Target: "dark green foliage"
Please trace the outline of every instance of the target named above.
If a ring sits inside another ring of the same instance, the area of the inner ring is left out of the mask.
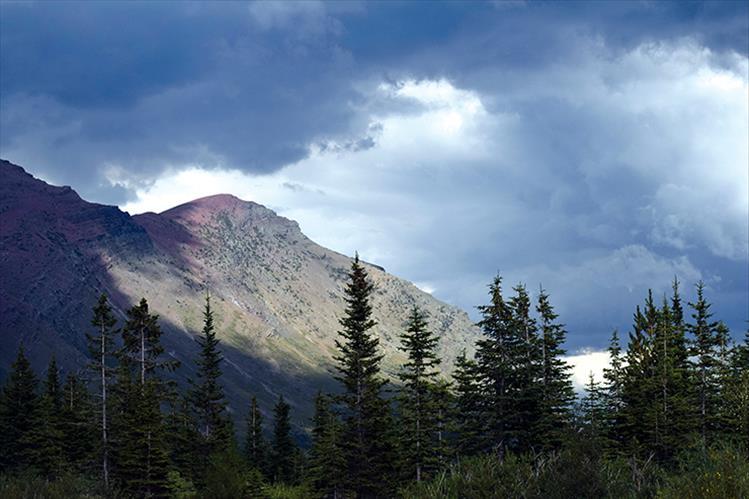
[[[464,350],[457,358],[453,376],[455,389],[455,403],[454,412],[449,430],[456,435],[457,440],[455,444],[456,453],[461,456],[468,456],[477,454],[484,444],[483,433],[484,424],[483,400],[477,363],[472,359],[468,359]]]
[[[352,265],[346,290],[346,310],[341,322],[340,339],[335,341],[339,354],[335,357],[338,373],[336,377],[343,385],[344,393],[339,397],[344,421],[344,430],[341,441],[347,469],[347,487],[358,497],[387,496],[392,459],[392,451],[388,437],[391,426],[389,404],[380,394],[386,381],[380,375],[381,355],[378,350],[379,341],[370,331],[376,324],[372,317],[372,308],[370,302],[373,287],[364,268],[360,263],[357,255]]]
[[[256,397],[254,395],[251,400],[250,406],[247,418],[247,430],[246,439],[244,447],[244,454],[249,466],[261,472],[265,475],[270,475],[269,462],[269,452],[268,445],[263,436],[263,418],[258,405]]]
[[[723,379],[724,385],[722,391],[722,413],[724,417],[725,431],[729,437],[733,439],[749,453],[749,330],[746,330],[743,344],[735,345],[731,352],[727,373]]]
[[[407,354],[407,360],[398,376],[402,383],[398,398],[400,414],[398,425],[399,462],[402,474],[406,477],[418,481],[435,470],[440,460],[438,433],[439,415],[436,385],[438,373],[436,369],[440,362],[435,353],[439,339],[428,329],[424,314],[415,306],[409,317],[406,332],[401,335],[401,350]]]
[[[729,446],[717,446],[702,450],[693,450],[683,453],[680,457],[677,470],[668,475],[658,493],[658,498],[669,499],[695,498],[708,499],[741,498],[749,497],[749,461],[744,453],[737,449]]]
[[[477,370],[483,391],[482,398],[482,406],[486,427],[485,438],[480,444],[481,449],[487,451],[495,449],[502,455],[507,448],[514,448],[520,445],[518,431],[520,425],[518,407],[518,390],[520,379],[520,370],[525,358],[522,338],[518,336],[512,309],[502,298],[501,277],[497,276],[489,287],[490,304],[477,307],[483,318],[478,324],[485,336],[477,342]]]
[[[290,408],[289,404],[285,402],[283,396],[280,396],[277,403],[274,408],[274,419],[271,464],[273,481],[276,483],[292,483],[294,476],[294,460],[295,446],[291,437]]]
[[[615,330],[609,349],[611,360],[601,385],[592,378],[576,412],[571,411],[569,368],[562,360],[565,332],[542,289],[532,318],[530,297],[522,285],[506,303],[497,277],[490,287],[490,304],[481,308],[483,334],[475,361],[459,355],[452,386],[437,377],[436,340],[418,309],[413,309],[402,343],[408,359],[401,370],[397,425],[392,424],[388,401],[384,400],[377,339],[373,336],[370,300],[372,286],[357,258],[351,268],[346,314],[338,345],[338,377],[344,388],[342,396],[316,395],[311,450],[304,454],[291,439],[290,407],[281,396],[274,409],[272,450],[262,439],[262,418],[254,396],[250,405],[244,458],[236,451],[220,384],[220,358],[209,301],[205,309],[198,382],[179,398],[161,377],[161,369],[173,366],[163,359],[158,323],[144,300],[129,310],[116,367],[112,353],[115,322],[104,296],[94,309],[95,334],[89,335],[96,396],[107,394],[108,404],[94,404],[86,386],[75,374],[69,374],[63,387],[54,357],[50,360],[41,389],[21,348],[0,394],[0,497],[126,497],[307,498],[392,497],[399,486],[402,497],[551,498],[749,497],[749,330],[742,344],[733,344],[726,324],[713,320],[701,283],[687,324],[676,280],[671,295],[656,303],[651,292],[637,311],[625,350]],[[84,479],[102,474],[110,457],[112,483]],[[393,464],[392,441],[397,440],[400,460]],[[389,465],[400,465],[406,471],[399,476]],[[267,485],[263,472],[276,483]]]
[[[118,371],[116,396],[117,406],[113,415],[113,440],[114,474],[123,490],[131,494],[160,496],[167,494],[168,448],[165,439],[165,427],[160,407],[166,396],[166,384],[159,376],[159,369],[173,367],[174,363],[162,360],[163,348],[160,342],[161,330],[158,324],[158,317],[150,314],[147,303],[145,299],[127,311],[128,319],[122,330],[123,348],[119,356],[120,364]]]
[[[36,392],[38,384],[37,378],[32,370],[22,347],[20,346],[16,359],[11,366],[11,371],[3,390],[0,408],[0,462],[2,471],[21,469],[33,465],[32,459],[34,451],[32,434],[39,423],[40,401]]]
[[[339,497],[343,488],[345,468],[346,464],[341,451],[341,441],[342,428],[331,408],[331,399],[318,391],[315,401],[315,411],[313,419],[312,438],[312,446],[309,452],[309,478],[315,490],[323,497]]]
[[[721,367],[718,349],[722,340],[719,327],[720,323],[716,321],[712,321],[711,304],[707,302],[704,296],[704,284],[700,281],[697,285],[697,300],[688,304],[693,310],[691,315],[693,322],[686,327],[692,335],[691,349],[690,353],[694,358],[694,371],[697,412],[697,427],[703,443],[707,443],[719,429],[718,415],[719,395],[719,374]]]
[[[111,445],[109,432],[110,416],[109,386],[114,353],[114,343],[116,319],[114,317],[106,295],[102,294],[93,310],[93,317],[91,323],[94,328],[94,333],[86,335],[91,359],[89,366],[95,380],[98,394],[97,414],[98,430],[100,436],[98,449],[100,468],[105,487],[109,487]]]
[[[64,459],[71,468],[79,472],[89,469],[99,438],[97,422],[94,413],[91,396],[83,382],[74,374],[68,374],[62,390],[61,429],[63,436],[63,451]]]
[[[570,408],[575,398],[574,390],[570,377],[570,366],[561,358],[566,354],[566,350],[562,346],[566,340],[566,332],[563,325],[557,322],[558,315],[554,311],[548,295],[541,287],[536,308],[539,315],[540,373],[539,417],[533,430],[536,447],[547,450],[559,448],[562,442],[562,438],[570,423]]]
[[[197,340],[201,350],[196,361],[197,367],[197,379],[192,388],[190,395],[193,410],[196,417],[196,426],[198,439],[196,443],[196,459],[202,462],[200,469],[206,469],[209,457],[216,452],[224,452],[231,446],[234,438],[232,424],[226,413],[226,402],[223,389],[220,383],[222,355],[219,349],[219,344],[214,327],[213,311],[210,306],[210,296],[206,294],[205,308],[203,314],[204,322],[202,331]]]
[[[190,405],[189,397],[186,395],[177,397],[170,401],[170,409],[165,422],[166,440],[168,444],[169,461],[179,475],[180,479],[188,481],[192,484],[204,477],[206,466],[205,456],[199,456],[202,442],[193,418]]]
[[[54,356],[51,357],[37,411],[29,416],[32,421],[32,430],[24,439],[28,446],[25,452],[27,462],[31,463],[32,467],[43,476],[54,477],[61,475],[65,464],[63,457],[62,404],[62,389],[59,378],[59,370]]]
[[[517,348],[512,354],[518,363],[515,381],[516,385],[511,388],[514,394],[514,426],[512,430],[512,448],[521,451],[527,451],[540,447],[541,443],[536,437],[534,430],[540,423],[541,415],[541,399],[543,395],[543,386],[540,381],[542,375],[541,348],[536,320],[530,316],[531,303],[530,298],[524,285],[521,284],[513,288],[515,294],[508,303],[513,314],[510,327],[513,332],[513,336],[518,339]]]
[[[211,458],[206,472],[205,487],[200,496],[209,499],[240,499],[263,496],[258,494],[258,489],[262,487],[259,482],[259,477],[256,470],[248,469],[241,455],[234,448],[224,452],[215,454]]]

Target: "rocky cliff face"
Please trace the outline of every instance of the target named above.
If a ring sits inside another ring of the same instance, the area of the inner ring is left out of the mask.
[[[306,425],[311,409],[311,398],[318,389],[336,389],[330,374],[339,319],[344,309],[344,289],[350,258],[319,246],[303,235],[297,224],[260,205],[225,194],[203,198],[160,213],[131,216],[113,207],[84,202],[71,188],[50,186],[28,175],[21,168],[4,161],[0,165],[0,288],[2,319],[0,326],[0,366],[7,368],[21,342],[29,351],[36,368],[41,371],[53,351],[66,369],[81,369],[86,363],[85,335],[96,296],[102,292],[110,294],[119,314],[142,297],[146,297],[153,311],[160,314],[167,353],[183,363],[176,376],[183,381],[193,374],[192,360],[197,350],[193,336],[200,331],[204,293],[209,290],[215,307],[217,327],[226,360],[224,381],[231,408],[240,421],[251,394],[256,394],[266,412],[281,393],[292,403],[299,429]],[[398,338],[410,307],[417,304],[428,313],[431,326],[440,336],[445,369],[449,370],[456,355],[463,349],[471,350],[478,334],[465,312],[448,305],[372,264],[367,267],[376,288],[373,306],[387,374],[393,375],[403,359]]]

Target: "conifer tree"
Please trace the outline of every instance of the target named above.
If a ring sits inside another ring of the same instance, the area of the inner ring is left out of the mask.
[[[512,308],[502,298],[501,277],[497,276],[489,287],[490,304],[478,307],[482,317],[478,324],[485,336],[478,341],[476,356],[481,387],[484,391],[482,398],[486,421],[486,440],[482,446],[485,450],[495,449],[502,457],[506,449],[515,449],[520,447],[520,411],[519,405],[520,370],[526,358],[523,338],[519,336]]]
[[[693,311],[691,315],[694,322],[686,326],[692,336],[692,341],[690,354],[695,359],[693,363],[697,409],[697,426],[703,445],[707,443],[716,427],[718,396],[719,391],[718,380],[718,374],[719,364],[717,352],[719,344],[718,328],[719,324],[717,321],[712,321],[711,304],[707,302],[704,296],[704,284],[701,280],[697,285],[697,301],[688,303]]]
[[[245,457],[249,465],[264,474],[269,475],[268,470],[268,450],[267,443],[263,436],[263,418],[258,405],[256,397],[252,396],[251,403],[247,418],[247,429],[246,440],[244,448],[245,452]]]
[[[621,449],[624,443],[620,431],[623,425],[623,409],[624,405],[623,396],[623,390],[625,382],[624,359],[620,342],[618,330],[614,329],[607,349],[609,356],[609,365],[603,371],[604,382],[603,393],[605,405],[605,420],[603,424],[605,429],[607,449],[615,453]]]
[[[32,464],[29,460],[33,451],[33,442],[31,436],[39,421],[38,417],[40,402],[37,393],[38,382],[21,345],[18,351],[17,357],[11,366],[11,371],[3,389],[2,403],[0,407],[0,463],[2,472],[23,468]]]
[[[430,391],[434,404],[434,413],[436,437],[435,448],[435,455],[438,470],[443,469],[447,464],[453,453],[450,430],[454,411],[454,400],[452,390],[452,384],[444,378],[440,377],[430,387]]]
[[[98,419],[95,418],[90,395],[84,383],[73,373],[67,375],[62,391],[62,412],[63,455],[68,463],[80,472],[87,470],[97,444],[98,436]]]
[[[275,483],[284,483],[288,484],[292,482],[294,478],[294,460],[295,446],[291,437],[290,408],[289,404],[285,402],[283,396],[279,396],[278,401],[274,408],[274,420],[272,450],[272,469],[273,479]]]
[[[550,449],[557,449],[561,445],[563,432],[570,422],[570,407],[575,398],[574,389],[571,380],[570,367],[562,358],[567,352],[562,346],[566,339],[566,332],[563,325],[557,322],[558,315],[554,311],[547,294],[542,287],[539,293],[536,309],[539,315],[540,341],[540,382],[541,386],[540,403],[540,416],[534,432],[534,440],[539,443],[541,448]]]
[[[407,476],[419,482],[424,474],[434,471],[439,460],[438,452],[437,403],[435,389],[438,373],[436,369],[440,362],[435,351],[439,340],[428,328],[423,312],[414,306],[409,317],[406,332],[400,336],[402,345],[400,349],[406,353],[407,359],[398,375],[403,385],[398,398],[400,407],[399,436],[401,467]]]
[[[91,358],[89,366],[93,373],[98,385],[99,402],[98,407],[100,441],[98,446],[100,455],[101,470],[105,488],[108,489],[110,485],[109,477],[110,473],[109,408],[109,384],[111,376],[111,366],[114,353],[114,338],[117,333],[115,329],[116,321],[114,317],[106,295],[102,294],[93,310],[92,325],[96,331],[92,334],[87,334],[88,346]]]
[[[543,394],[541,354],[542,350],[538,336],[536,320],[530,316],[531,302],[524,284],[519,284],[513,288],[515,294],[510,300],[508,304],[512,313],[511,326],[513,333],[518,339],[518,349],[514,354],[518,361],[516,394],[514,398],[515,412],[514,449],[521,452],[528,451],[541,445],[534,432],[540,423],[542,407],[541,408]]]
[[[739,443],[749,456],[749,329],[746,330],[743,344],[735,345],[731,352],[728,374],[726,378],[723,393],[726,433]]]
[[[604,391],[594,377],[592,371],[589,375],[589,380],[585,387],[586,394],[581,401],[581,413],[583,426],[591,439],[600,447],[605,447],[605,436],[607,420],[606,415],[607,410]]]
[[[219,380],[222,374],[221,365],[223,358],[219,348],[219,343],[214,327],[213,312],[210,305],[210,296],[206,294],[205,301],[203,330],[197,340],[200,347],[200,354],[196,361],[197,367],[197,381],[193,386],[190,394],[192,403],[197,419],[197,426],[200,437],[199,450],[198,456],[203,460],[206,468],[211,454],[225,451],[231,446],[233,439],[233,432],[230,421],[226,413],[226,402],[223,389]]]
[[[150,314],[147,301],[143,298],[140,303],[127,311],[127,320],[122,330],[123,347],[119,355],[120,365],[118,381],[118,392],[120,408],[118,463],[118,476],[126,492],[136,495],[157,495],[165,493],[168,487],[167,476],[168,449],[164,440],[165,427],[160,408],[161,403],[165,400],[166,383],[159,377],[159,371],[164,368],[172,369],[177,363],[162,360],[163,348],[160,342],[161,332],[158,322],[158,316]]]
[[[453,373],[455,400],[454,414],[450,428],[456,435],[455,451],[460,456],[471,456],[477,454],[485,444],[483,435],[484,427],[484,413],[482,403],[482,393],[477,363],[472,359],[467,359],[465,349],[456,358],[455,369]]]
[[[170,410],[166,418],[165,430],[170,462],[175,468],[181,478],[187,480],[194,486],[195,481],[204,478],[206,463],[206,456],[201,455],[202,449],[202,443],[201,436],[196,427],[190,403],[189,396],[185,394],[171,397],[170,403]]]
[[[59,378],[59,371],[54,354],[48,366],[38,409],[33,415],[33,428],[27,438],[28,447],[26,457],[26,461],[32,465],[35,470],[45,477],[55,477],[61,474],[63,466],[63,440],[64,436],[62,430],[62,389]]]
[[[310,457],[310,478],[315,490],[325,498],[339,499],[342,495],[345,467],[345,463],[340,447],[341,425],[331,409],[331,400],[319,391],[315,398],[315,412],[313,417],[312,440],[312,446],[309,453]]]
[[[340,396],[344,420],[343,450],[347,466],[347,487],[358,497],[370,497],[387,495],[392,451],[387,437],[390,431],[389,403],[380,395],[385,382],[380,373],[381,355],[378,350],[379,340],[370,332],[376,323],[372,318],[372,308],[370,302],[373,286],[357,255],[352,264],[346,291],[346,306],[345,315],[340,321],[342,328],[336,341],[338,354],[335,358],[337,373],[336,379],[342,383],[345,392]]]

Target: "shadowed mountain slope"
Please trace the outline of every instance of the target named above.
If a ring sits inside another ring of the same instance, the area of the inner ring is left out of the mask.
[[[226,360],[223,380],[236,421],[243,419],[250,395],[256,393],[266,414],[280,393],[291,403],[298,430],[308,424],[312,398],[317,389],[330,390],[337,388],[330,375],[339,320],[344,308],[344,289],[350,258],[317,245],[302,234],[297,223],[279,216],[265,207],[224,194],[202,198],[158,214],[150,213],[132,216],[114,207],[85,202],[68,187],[52,187],[6,161],[0,161],[0,358],[0,369],[7,369],[21,342],[29,352],[37,372],[41,372],[53,351],[65,370],[83,369],[87,361],[85,339],[95,298],[103,291],[110,295],[120,320],[129,305],[146,296],[153,312],[160,315],[166,351],[183,364],[175,375],[182,383],[195,372],[192,361],[198,349],[193,336],[201,330],[205,289],[210,291],[216,315],[216,326]],[[410,308],[416,303],[428,313],[431,327],[440,334],[445,370],[450,368],[455,357],[464,347],[470,351],[478,333],[465,312],[441,302],[407,282],[373,265],[367,266],[376,288],[373,305],[387,374],[393,375],[402,359],[398,337]]]

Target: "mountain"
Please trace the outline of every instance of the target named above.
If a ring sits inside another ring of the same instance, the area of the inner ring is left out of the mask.
[[[216,325],[225,359],[223,380],[232,411],[238,423],[243,419],[251,394],[256,394],[266,414],[280,393],[291,403],[298,431],[308,425],[312,398],[318,389],[333,390],[337,387],[331,376],[334,344],[345,304],[343,292],[351,259],[314,243],[302,233],[297,223],[279,216],[263,206],[224,194],[198,199],[163,212],[131,216],[115,207],[86,202],[69,187],[55,187],[33,177],[17,166],[0,159],[0,369],[7,370],[20,344],[26,348],[38,373],[42,372],[53,352],[65,370],[80,370],[87,362],[85,333],[90,330],[91,309],[100,293],[108,293],[120,320],[127,308],[145,296],[153,312],[159,314],[166,352],[182,364],[174,376],[183,384],[193,373],[197,344],[193,339],[201,328],[205,292],[209,289],[216,316]],[[375,288],[373,306],[387,375],[393,376],[403,359],[398,338],[410,307],[416,303],[428,313],[430,326],[440,335],[444,369],[449,370],[461,349],[472,350],[478,333],[465,312],[446,304],[374,264],[366,264]]]

